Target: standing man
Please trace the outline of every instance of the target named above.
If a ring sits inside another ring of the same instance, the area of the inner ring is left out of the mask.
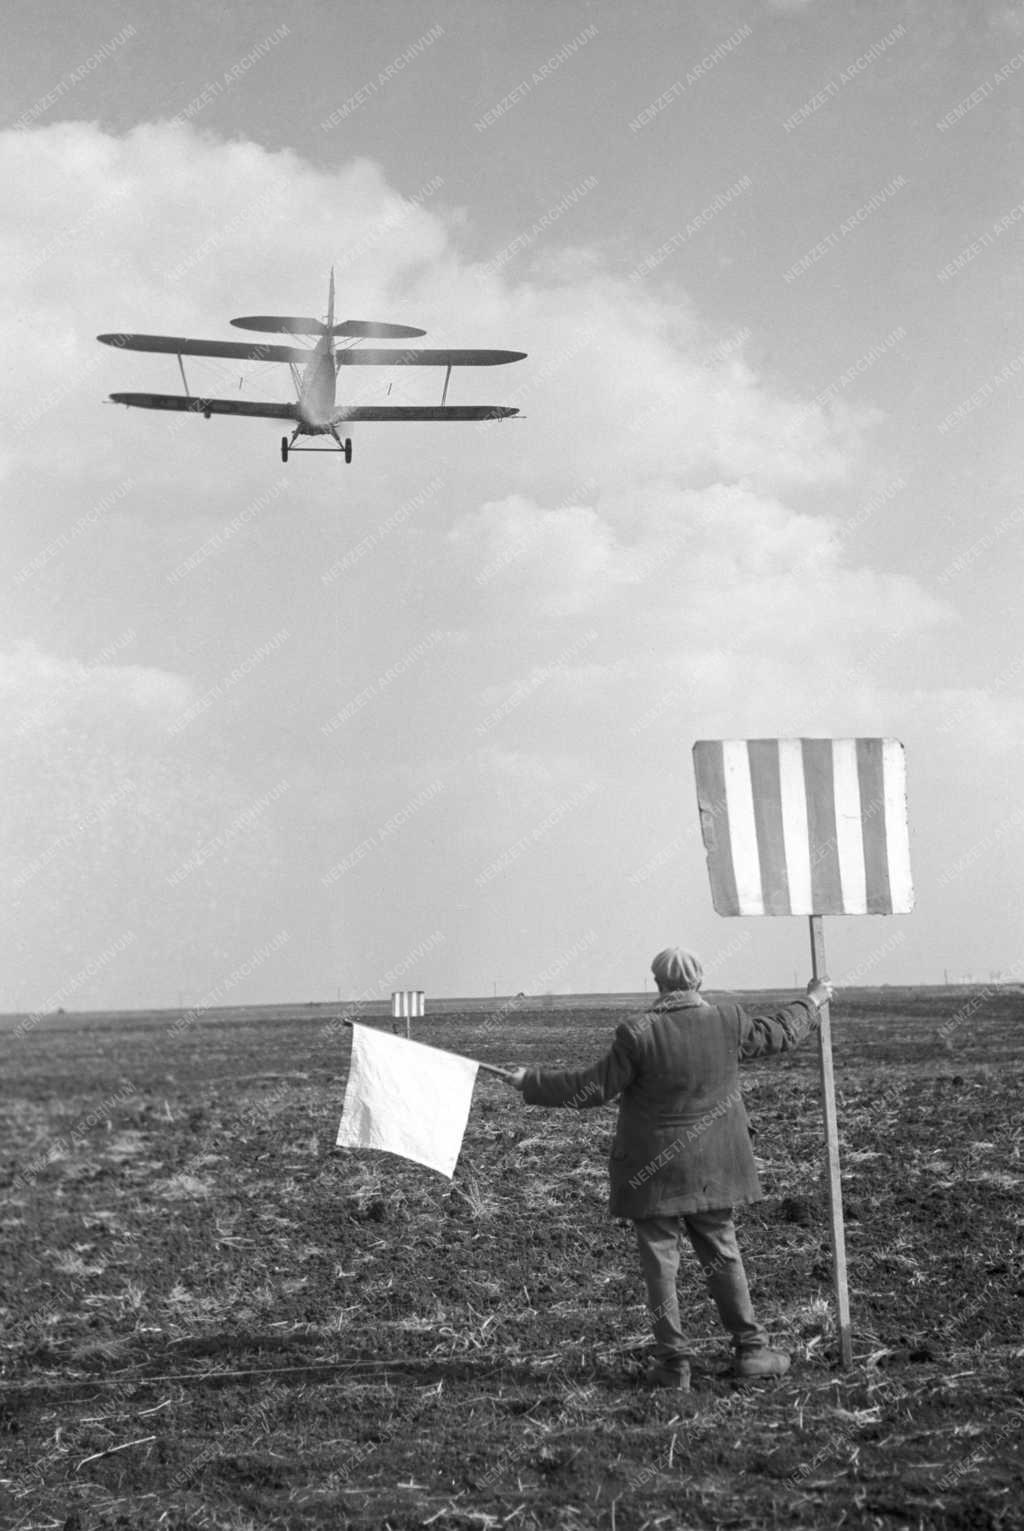
[[[755,1317],[733,1223],[733,1208],[763,1199],[750,1141],[738,1070],[739,1062],[796,1048],[817,1022],[819,1009],[832,997],[831,984],[812,980],[804,995],[771,1016],[748,1016],[737,1004],[710,1005],[699,993],[703,975],[698,959],[679,947],[660,951],[650,965],[660,994],[650,1010],[618,1025],[609,1054],[587,1069],[568,1071],[517,1068],[510,1079],[530,1105],[592,1107],[622,1096],[610,1158],[610,1215],[634,1221],[655,1338],[655,1363],[646,1380],[653,1386],[688,1388],[690,1379],[676,1289],[680,1234],[684,1226],[723,1324],[732,1337],[737,1377],[781,1376],[789,1369],[789,1354],[769,1348],[765,1331]]]

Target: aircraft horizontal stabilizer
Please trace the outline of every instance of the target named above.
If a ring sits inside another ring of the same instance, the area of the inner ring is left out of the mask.
[[[408,326],[378,322],[349,320],[333,325],[331,335],[356,338],[389,339],[400,339],[421,337],[425,334],[425,330]]]
[[[234,326],[255,331],[314,336],[320,336],[327,332],[327,326],[318,319],[310,317],[280,316],[266,315],[268,316],[246,316],[232,319],[230,323]]]

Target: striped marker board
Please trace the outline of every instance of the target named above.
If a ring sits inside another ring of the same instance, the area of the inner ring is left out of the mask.
[[[698,803],[715,910],[722,915],[840,915],[908,913],[913,907],[907,815],[904,745],[893,739],[811,739],[700,740],[693,746]]]
[[[425,1010],[424,991],[394,991],[392,995],[392,1019],[405,1018],[418,1018],[424,1016]]]
[[[405,1025],[405,1034],[407,1038],[411,1037],[411,1019],[424,1017],[425,1009],[425,998],[424,991],[392,991],[392,1031],[398,1031],[394,1023],[404,1017]]]

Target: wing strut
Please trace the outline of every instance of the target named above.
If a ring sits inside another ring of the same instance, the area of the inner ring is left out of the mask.
[[[183,363],[183,356],[178,352],[177,358],[186,394],[191,397],[191,391],[188,384]]]
[[[441,403],[443,408],[446,403],[448,388],[452,372],[452,366],[450,363],[447,368],[443,390]]]

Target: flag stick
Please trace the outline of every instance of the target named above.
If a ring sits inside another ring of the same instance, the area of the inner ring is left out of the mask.
[[[843,1369],[852,1366],[852,1341],[849,1306],[836,1105],[835,1101],[830,1014],[830,1007],[827,1001],[820,1009],[819,1052],[821,1071],[821,1090],[825,1129],[828,1177],[829,1219],[835,1297],[840,1346],[840,1364]],[[821,915],[810,915],[812,971],[814,979],[826,980],[827,971]]]
[[[477,1068],[509,1080],[514,1077],[512,1072],[497,1066],[471,1059],[465,1060],[477,1062]],[[351,1028],[355,1023],[351,1019],[343,1018],[343,1024]],[[466,1055],[452,1054],[453,1056],[465,1058]],[[451,1051],[440,1049],[434,1049],[440,1051]]]
[[[508,1080],[513,1078],[512,1072],[501,1068],[497,1066],[491,1065],[478,1061],[478,1068]]]

